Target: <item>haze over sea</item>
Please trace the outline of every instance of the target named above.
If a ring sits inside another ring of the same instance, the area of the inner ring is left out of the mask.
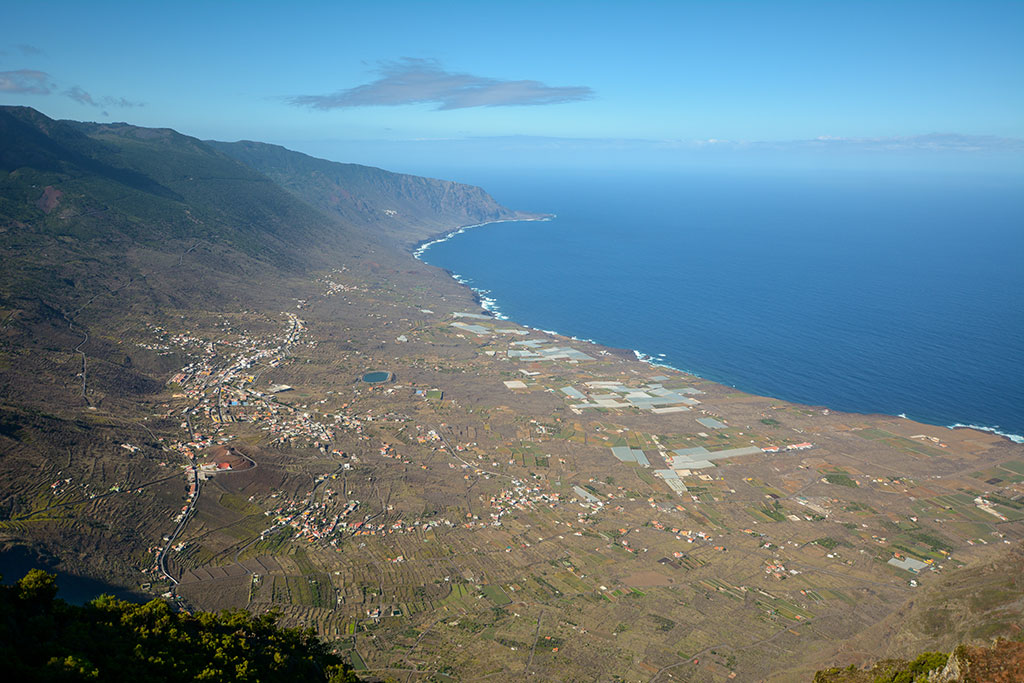
[[[892,414],[939,425],[965,424],[995,429],[1020,441],[1024,431],[1024,195],[1022,178],[981,174],[729,171],[707,173],[498,173],[473,179],[509,207],[558,214],[553,221],[490,224],[428,247],[421,258],[454,273],[489,299],[499,313],[520,323],[647,354],[655,361],[754,393],[843,411]]]

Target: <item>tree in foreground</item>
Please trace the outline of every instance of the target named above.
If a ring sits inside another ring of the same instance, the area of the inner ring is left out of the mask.
[[[191,614],[176,612],[163,599],[139,604],[102,596],[83,606],[73,606],[57,598],[56,577],[40,570],[32,570],[12,586],[0,586],[0,656],[7,680],[32,681],[246,681],[269,683],[277,681],[327,681],[331,683],[353,683],[360,680],[349,669],[311,630],[278,627],[275,614],[255,616],[243,610]]]

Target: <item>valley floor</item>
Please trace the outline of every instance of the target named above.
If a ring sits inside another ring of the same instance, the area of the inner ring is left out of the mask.
[[[503,680],[529,675],[542,680],[737,680],[809,678],[816,669],[1011,632],[1014,612],[996,613],[1021,594],[1012,575],[982,579],[963,614],[946,614],[934,591],[960,567],[1014,556],[1024,535],[1024,448],[980,431],[943,429],[890,417],[843,414],[749,395],[689,375],[640,363],[632,355],[487,318],[465,290],[434,269],[398,256],[382,264],[354,263],[290,285],[285,312],[242,298],[236,310],[166,312],[118,341],[126,352],[181,360],[142,419],[157,433],[108,445],[102,472],[77,472],[52,461],[22,487],[24,504],[0,526],[7,539],[29,541],[116,515],[132,515],[134,555],[104,565],[123,581],[197,608],[279,609],[289,623],[313,626],[367,673],[397,680]],[[111,546],[99,542],[82,567],[103,565]],[[370,385],[360,379],[371,370],[391,373],[390,381]],[[100,402],[84,419],[114,418]],[[893,623],[897,610],[913,599],[919,605]]]

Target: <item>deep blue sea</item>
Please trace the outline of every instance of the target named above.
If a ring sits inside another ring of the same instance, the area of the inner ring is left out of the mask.
[[[424,250],[423,260],[451,271],[489,298],[500,314],[526,325],[642,352],[667,365],[753,393],[845,411],[899,415],[938,425],[969,424],[1024,436],[1024,184],[1020,178],[975,175],[846,172],[826,173],[720,171],[712,173],[529,173],[477,175],[473,179],[508,207],[558,214],[549,222],[498,223],[468,230]]]

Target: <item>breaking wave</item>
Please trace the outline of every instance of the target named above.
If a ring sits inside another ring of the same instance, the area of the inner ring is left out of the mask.
[[[973,429],[998,435],[1006,438],[1015,443],[1024,443],[1024,435],[1015,434],[1002,431],[996,427],[992,427],[970,424],[956,423],[948,426],[949,429],[956,429],[960,428]]]

